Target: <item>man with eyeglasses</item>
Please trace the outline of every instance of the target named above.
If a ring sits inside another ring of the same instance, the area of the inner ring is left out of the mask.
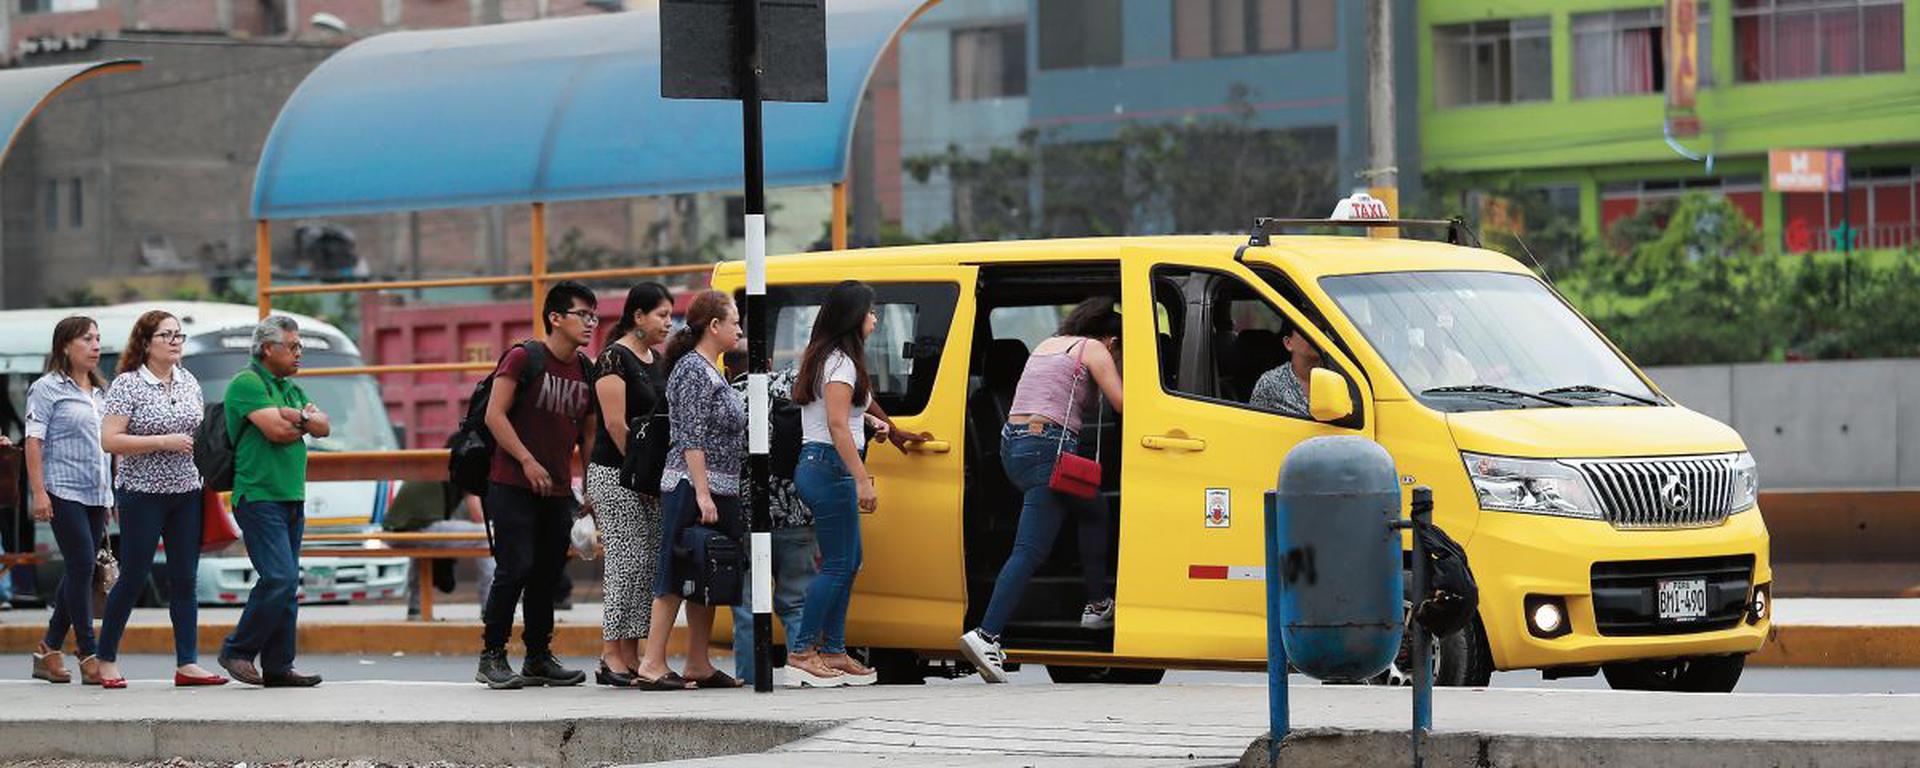
[[[258,576],[240,620],[222,647],[218,662],[239,682],[270,687],[311,687],[320,684],[322,678],[294,670],[300,574],[298,557],[304,530],[304,501],[307,473],[307,436],[322,438],[330,435],[330,422],[292,378],[299,370],[302,349],[296,321],[281,314],[262,319],[252,337],[253,360],[248,369],[235,376],[224,394],[225,424],[234,449],[233,514],[244,536],[248,556]]]
[[[544,340],[524,344],[507,353],[494,373],[484,421],[496,444],[483,507],[494,530],[495,577],[484,608],[484,643],[475,680],[497,690],[530,686],[571,686],[585,682],[585,672],[563,667],[551,651],[556,591],[564,574],[573,522],[579,508],[572,491],[572,459],[577,445],[582,457],[592,454],[592,441],[598,427],[588,376],[589,359],[584,353],[598,324],[597,296],[576,281],[555,284],[543,300]],[[517,604],[523,604],[525,661],[517,675],[505,657]]]

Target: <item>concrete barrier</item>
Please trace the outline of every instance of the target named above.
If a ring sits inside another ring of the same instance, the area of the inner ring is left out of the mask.
[[[1592,768],[1619,766],[1661,766],[1665,768],[1720,768],[1743,765],[1777,768],[1900,768],[1920,766],[1920,751],[1912,741],[1822,741],[1714,738],[1684,739],[1611,738],[1573,734],[1549,737],[1503,734],[1438,733],[1426,741],[1425,764],[1431,768]],[[1317,768],[1368,768],[1412,764],[1408,734],[1318,729],[1305,732],[1296,731],[1282,746],[1281,764],[1313,766]],[[1255,740],[1238,764],[1242,768],[1273,768],[1267,757],[1269,736]]]

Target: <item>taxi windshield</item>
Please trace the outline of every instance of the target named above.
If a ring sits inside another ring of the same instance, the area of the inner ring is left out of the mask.
[[[1661,400],[1585,322],[1537,280],[1525,275],[1474,271],[1438,271],[1333,276],[1320,279],[1322,287],[1409,389],[1431,406],[1447,411],[1603,405],[1657,405]]]

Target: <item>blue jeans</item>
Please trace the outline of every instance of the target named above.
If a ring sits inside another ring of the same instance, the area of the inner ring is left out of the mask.
[[[282,675],[292,670],[297,648],[298,591],[302,581],[298,557],[304,530],[304,502],[240,502],[233,511],[257,577],[239,621],[223,646],[222,657],[251,661],[258,657],[261,670],[266,675]]]
[[[781,528],[772,532],[773,593],[773,609],[786,631],[786,645],[790,653],[802,650],[799,645],[801,618],[807,590],[817,574],[815,563],[816,550],[814,529],[810,527]],[[734,676],[750,686],[754,681],[753,613],[751,607],[752,575],[749,571],[743,591],[743,603],[733,607],[733,646],[736,672]]]
[[[120,548],[121,577],[108,596],[98,655],[104,661],[116,661],[119,644],[139,593],[144,590],[160,541],[164,538],[167,550],[168,602],[174,637],[177,667],[197,663],[197,598],[195,584],[202,534],[201,492],[153,494],[124,491],[119,493],[121,533]]]
[[[806,443],[802,448],[795,474],[795,486],[801,499],[814,515],[815,531],[822,557],[818,578],[808,587],[800,625],[800,642],[792,647],[803,652],[808,649],[831,653],[845,653],[845,627],[854,580],[862,563],[862,555],[856,482],[831,444]]]
[[[1077,450],[1077,435],[1065,433],[1063,450],[1063,427],[1049,424],[1037,435],[1025,425],[1009,425],[1002,430],[1002,464],[1010,480],[1023,495],[1023,505],[1012,552],[998,576],[980,627],[989,634],[998,636],[1011,619],[1035,570],[1048,558],[1058,532],[1071,514],[1078,520],[1083,582],[1089,603],[1109,599],[1107,553],[1108,514],[1104,502],[1059,494],[1051,489],[1050,482],[1059,454]]]
[[[106,535],[106,508],[94,507],[50,495],[52,510],[51,528],[63,560],[64,577],[56,593],[54,608],[44,640],[48,648],[60,650],[70,629],[80,656],[94,655],[96,651],[92,609],[93,580],[97,551]]]

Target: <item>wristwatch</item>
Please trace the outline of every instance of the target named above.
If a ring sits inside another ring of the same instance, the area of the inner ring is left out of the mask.
[[[304,434],[308,432],[310,417],[303,412],[296,426],[299,431]]]

